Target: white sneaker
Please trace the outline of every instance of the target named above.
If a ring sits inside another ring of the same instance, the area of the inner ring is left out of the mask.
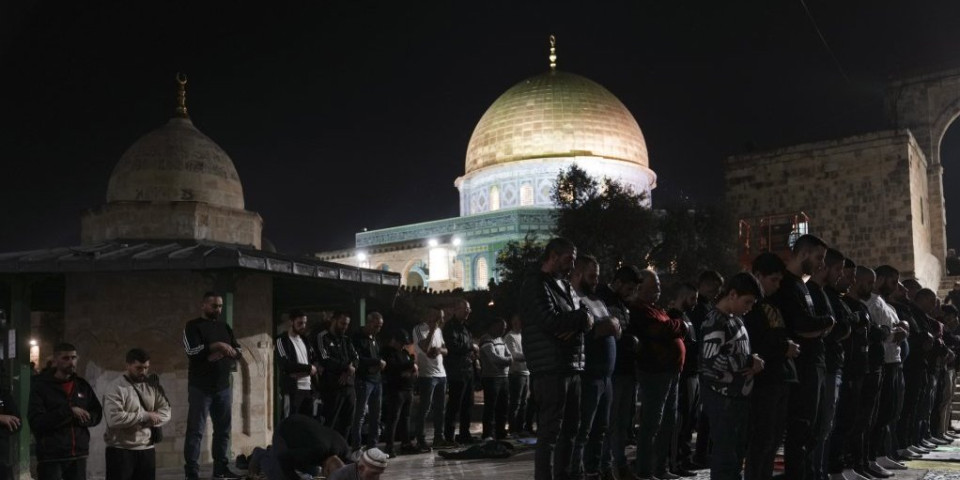
[[[844,469],[841,475],[844,479],[849,480],[868,480],[867,478],[859,474],[852,469]]]
[[[885,469],[878,464],[876,460],[869,463],[869,467],[875,471],[875,472],[880,474],[884,476],[892,476],[893,473]]]
[[[908,468],[901,463],[895,461],[885,456],[877,458],[876,464],[885,469],[890,470],[905,470]]]

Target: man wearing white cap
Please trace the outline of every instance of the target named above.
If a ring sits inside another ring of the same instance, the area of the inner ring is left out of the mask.
[[[342,467],[329,476],[327,480],[379,480],[387,465],[388,455],[377,448],[372,448],[363,451],[358,461],[355,463]]]

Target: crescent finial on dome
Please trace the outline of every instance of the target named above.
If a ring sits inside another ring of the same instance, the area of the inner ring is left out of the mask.
[[[556,63],[557,59],[556,50],[556,40],[555,36],[551,34],[549,37],[550,49],[550,53],[549,58],[551,71],[556,71]]]
[[[178,84],[178,105],[176,109],[176,116],[183,118],[189,118],[186,103],[186,92],[187,76],[179,71],[176,75],[176,80]]]

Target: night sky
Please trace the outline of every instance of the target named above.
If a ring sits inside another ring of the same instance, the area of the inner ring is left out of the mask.
[[[586,76],[605,86],[631,110],[643,130],[658,181],[653,204],[664,206],[683,196],[705,203],[721,196],[722,161],[727,155],[889,128],[882,102],[885,81],[892,76],[960,66],[960,1],[873,2],[805,0],[830,48],[825,47],[800,1],[678,2],[674,1],[607,3],[407,1],[374,7],[375,2],[262,2],[260,9],[241,9],[238,2],[127,2],[89,8],[80,2],[5,2],[0,13],[0,66],[4,112],[0,135],[0,252],[79,244],[79,214],[104,202],[109,175],[127,146],[171,117],[176,100],[175,72],[189,75],[188,106],[194,124],[231,155],[243,183],[247,209],[263,215],[266,235],[282,252],[301,253],[352,247],[354,232],[455,216],[459,209],[454,179],[463,173],[465,152],[472,130],[488,106],[511,85],[547,70],[547,36],[557,35],[560,69]],[[943,149],[951,237],[960,239],[960,194],[950,193],[949,184],[960,180],[960,129],[953,127]]]

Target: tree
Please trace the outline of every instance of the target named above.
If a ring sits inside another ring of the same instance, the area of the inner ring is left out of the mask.
[[[657,241],[657,222],[653,211],[645,205],[645,193],[637,193],[617,181],[606,178],[600,181],[591,177],[582,169],[575,165],[559,173],[553,198],[557,206],[555,234],[569,239],[577,246],[579,255],[590,254],[598,259],[602,278],[609,280],[619,267],[626,264],[633,264],[645,269],[651,262],[650,254]]]
[[[544,243],[534,232],[528,232],[523,241],[510,241],[498,252],[496,262],[496,272],[500,282],[490,282],[490,290],[495,306],[495,310],[503,316],[508,317],[519,310],[520,292],[524,278],[530,270],[538,268],[542,254]]]
[[[736,225],[721,205],[696,205],[687,200],[681,200],[661,212],[659,223],[660,238],[652,253],[651,257],[658,270],[675,276],[680,279],[693,279],[702,271],[708,269],[717,270],[725,274],[730,274],[737,271]]]

